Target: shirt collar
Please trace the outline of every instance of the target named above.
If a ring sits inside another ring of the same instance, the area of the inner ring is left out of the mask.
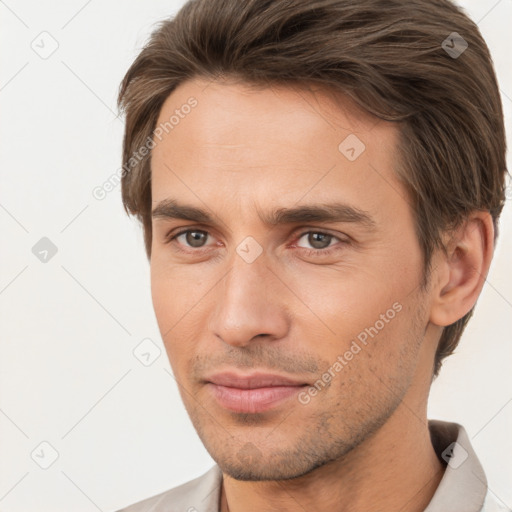
[[[459,424],[436,420],[429,420],[428,424],[434,449],[439,458],[446,466],[445,472],[435,493],[424,512],[444,512],[448,510],[463,510],[469,512],[480,512],[482,508],[487,491],[487,480],[483,469],[473,449],[465,429]]]

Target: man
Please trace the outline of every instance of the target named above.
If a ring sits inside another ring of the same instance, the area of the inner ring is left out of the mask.
[[[385,511],[471,512],[497,510],[502,506],[488,489],[485,475],[462,425],[426,419],[428,392],[444,358],[453,352],[470,317],[489,270],[497,234],[497,222],[504,204],[505,138],[499,91],[488,50],[475,24],[448,0],[247,0],[200,0],[187,3],[173,20],[163,22],[127,72],[118,99],[126,115],[122,190],[125,209],[142,221],[151,274],[152,297],[158,324],[184,404],[197,432],[216,465],[200,478],[124,509],[128,512]]]

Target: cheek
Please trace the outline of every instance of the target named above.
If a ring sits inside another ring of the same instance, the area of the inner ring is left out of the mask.
[[[166,332],[162,330],[168,325],[170,329],[172,313],[175,310],[173,300],[173,295],[170,291],[167,281],[152,261],[151,268],[151,292],[152,302],[158,324],[161,332]]]
[[[181,269],[167,263],[161,263],[155,258],[151,263],[151,293],[154,312],[163,342],[171,365],[176,377],[187,372],[186,367],[194,357],[197,341],[201,336],[202,320],[198,317],[204,309],[206,303],[202,300],[208,291],[208,287],[198,279],[192,279]]]
[[[182,266],[181,267],[170,263],[156,253],[151,261],[151,295],[156,317],[162,333],[165,333],[174,326],[179,327],[180,319],[186,315],[188,311],[193,309],[205,293],[200,279],[192,273]]]
[[[334,364],[341,355],[343,368],[348,366],[359,375],[386,374],[388,362],[414,358],[409,351],[412,338],[416,338],[414,320],[419,304],[414,303],[416,294],[410,291],[415,288],[418,277],[416,268],[403,269],[390,258],[388,264],[383,257],[380,263],[357,269],[352,268],[339,271],[318,268],[314,271],[300,273],[300,278],[289,276],[290,286],[304,302],[294,300],[294,314],[297,324],[298,339],[302,339],[308,350],[314,350],[319,358]]]
[[[401,303],[404,297],[406,287],[383,279],[381,271],[371,270],[353,269],[347,269],[339,272],[327,269],[321,272],[317,270],[308,272],[304,271],[290,281],[290,288],[297,291],[297,295],[302,301],[294,300],[296,314],[302,310],[301,317],[320,326],[324,326],[327,335],[338,336],[345,339],[356,334],[365,328],[373,325],[380,319],[380,315],[390,310],[389,316],[394,317],[399,306],[392,307],[397,302]],[[389,276],[391,271],[383,271]]]
[[[181,285],[176,279],[171,279],[167,272],[160,272],[158,266],[152,263],[151,270],[151,293],[154,312],[163,342],[172,365],[175,358],[175,348],[176,344],[172,341],[177,339],[180,328],[180,318],[184,316],[183,305],[183,295],[178,292]]]

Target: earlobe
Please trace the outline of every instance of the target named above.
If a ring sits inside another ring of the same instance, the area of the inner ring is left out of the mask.
[[[449,326],[461,318],[473,308],[480,294],[490,267],[494,249],[494,231],[492,218],[489,212],[476,211],[468,218],[466,222],[455,231],[446,246],[446,254],[438,254],[439,262],[437,269],[438,283],[432,290],[432,302],[430,320],[433,324],[440,326]]]

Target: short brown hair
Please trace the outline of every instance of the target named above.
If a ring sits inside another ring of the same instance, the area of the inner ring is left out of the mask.
[[[255,85],[315,83],[346,94],[362,108],[380,119],[398,122],[400,137],[396,173],[407,189],[415,217],[417,235],[424,257],[424,285],[431,268],[431,255],[436,248],[443,249],[441,234],[462,224],[472,210],[485,210],[491,213],[497,239],[497,222],[505,202],[506,144],[501,100],[491,57],[477,26],[460,9],[447,0],[193,0],[186,3],[174,18],[161,22],[127,72],[120,86],[118,103],[126,118],[123,152],[122,198],[126,213],[136,215],[143,225],[146,254],[151,257],[152,230],[151,217],[151,180],[150,157],[135,160],[138,149],[152,136],[163,102],[176,87],[186,80],[198,77],[213,79],[228,77]],[[436,353],[433,377],[438,375],[442,359],[453,352],[474,309],[443,330]],[[458,55],[448,51],[457,43],[464,52]]]

